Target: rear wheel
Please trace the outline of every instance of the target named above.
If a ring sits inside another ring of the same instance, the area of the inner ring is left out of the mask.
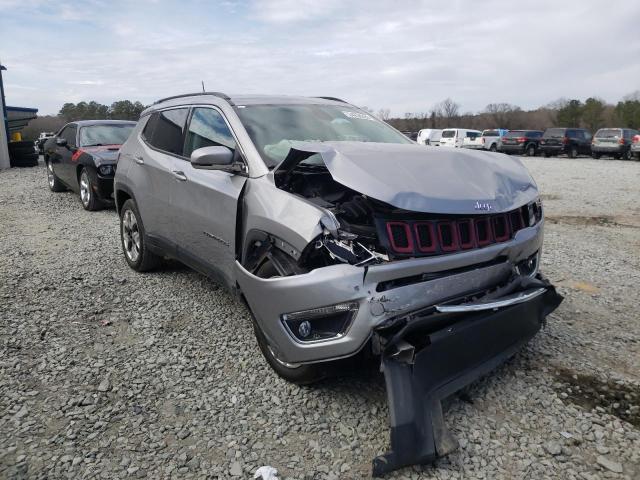
[[[532,157],[536,155],[536,151],[535,146],[531,144],[531,145],[528,146],[526,150],[526,156]]]
[[[620,154],[613,154],[612,157],[617,160],[619,160],[621,158]]]
[[[601,158],[601,154],[599,153],[592,153],[592,158],[596,159],[600,159]]]
[[[544,152],[544,157],[546,158],[550,158],[552,156],[551,153],[547,152]]]
[[[326,377],[326,373],[321,366],[326,366],[323,364],[312,364],[308,365],[296,364],[290,364],[280,359],[277,350],[269,342],[252,313],[252,318],[254,330],[259,348],[270,366],[280,377],[292,383],[301,385],[314,383]],[[272,278],[292,275],[297,273],[301,273],[295,262],[283,253],[275,251],[255,270],[254,274],[261,278]]]
[[[46,163],[47,175],[48,184],[51,191],[56,192],[61,192],[67,190],[62,183],[56,175],[54,171],[52,162],[47,159],[45,163]]]
[[[571,146],[568,152],[568,156],[573,159],[577,158],[578,154],[578,151],[576,146]]]
[[[625,153],[623,154],[623,158],[626,160],[631,160],[633,155],[630,149],[627,149]]]
[[[497,146],[496,144],[492,144],[489,149],[492,152],[496,152],[497,150]]]

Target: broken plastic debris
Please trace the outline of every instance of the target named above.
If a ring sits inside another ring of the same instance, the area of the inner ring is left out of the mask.
[[[270,466],[261,466],[255,471],[253,478],[263,480],[278,480],[277,475],[277,469]]]

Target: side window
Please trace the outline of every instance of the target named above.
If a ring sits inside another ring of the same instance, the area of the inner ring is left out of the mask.
[[[183,145],[183,134],[188,112],[188,108],[178,108],[176,109],[166,110],[154,113],[147,123],[143,132],[144,139],[153,147],[177,155],[182,155]]]
[[[73,125],[70,125],[63,130],[59,136],[67,140],[67,145],[70,147],[76,147],[76,137],[77,127]]]
[[[592,136],[590,132],[586,130],[583,131],[583,132],[585,140],[591,140]]]
[[[227,125],[221,113],[214,109],[202,107],[196,107],[193,111],[187,132],[184,153],[185,156],[190,156],[193,151],[200,148],[211,146],[225,146],[233,150],[237,147],[232,134]]]

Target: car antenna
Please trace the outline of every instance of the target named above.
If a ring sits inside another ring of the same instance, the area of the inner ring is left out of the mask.
[[[205,93],[205,89],[204,82],[203,80],[201,81],[202,85],[202,92]]]

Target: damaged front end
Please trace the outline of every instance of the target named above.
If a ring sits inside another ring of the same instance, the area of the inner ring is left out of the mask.
[[[445,428],[440,401],[497,366],[536,334],[548,315],[563,299],[538,273],[543,234],[544,215],[535,184],[522,165],[507,157],[479,152],[426,150],[418,146],[331,142],[294,145],[285,160],[270,174],[269,181],[247,181],[244,227],[250,240],[245,247],[260,246],[236,265],[238,283],[256,319],[279,361],[291,367],[351,357],[367,346],[379,357],[386,381],[391,420],[391,450],[373,461],[373,473],[378,476],[407,465],[430,462],[454,450],[457,443]],[[277,277],[263,278],[256,275],[257,267],[272,249],[277,249],[291,257],[293,266]]]
[[[535,278],[519,276],[500,289],[475,301],[468,301],[467,297],[431,307],[388,320],[376,328],[374,338],[382,358],[381,368],[385,376],[390,415],[391,431],[390,438],[391,448],[389,452],[373,459],[373,476],[379,476],[405,466],[428,463],[455,450],[458,443],[445,426],[440,401],[487,373],[514,354],[544,326],[546,316],[558,307],[562,299],[551,284],[539,276]]]

